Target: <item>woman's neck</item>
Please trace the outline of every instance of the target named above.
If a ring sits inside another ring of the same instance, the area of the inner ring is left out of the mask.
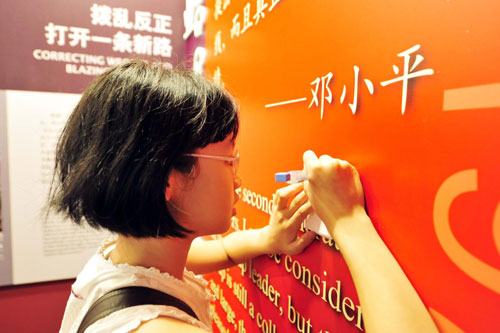
[[[188,253],[192,240],[187,238],[135,238],[119,235],[116,243],[116,247],[110,253],[109,258],[116,264],[124,263],[135,266],[142,266],[147,268],[154,267],[160,270],[160,272],[167,273],[181,280],[183,279],[183,274],[186,263]]]

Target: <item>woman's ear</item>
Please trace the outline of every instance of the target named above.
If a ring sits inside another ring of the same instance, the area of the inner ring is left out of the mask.
[[[171,199],[172,195],[172,188],[170,184],[170,181],[168,186],[167,184],[167,186],[165,190],[165,199],[167,202]]]
[[[172,195],[173,196],[176,189],[179,185],[178,186],[179,179],[177,178],[181,175],[173,169],[168,176],[168,181],[167,185],[165,189],[165,199],[167,202],[172,199]]]

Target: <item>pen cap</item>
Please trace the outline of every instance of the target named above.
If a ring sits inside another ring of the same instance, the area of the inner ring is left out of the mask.
[[[275,173],[275,181],[278,182],[286,182],[290,180],[290,173],[288,172],[278,172],[280,173]]]

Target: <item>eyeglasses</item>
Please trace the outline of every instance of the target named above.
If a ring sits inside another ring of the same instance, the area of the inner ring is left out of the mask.
[[[239,151],[238,151],[237,150],[235,156],[231,157],[216,156],[212,155],[196,154],[195,153],[185,154],[185,156],[204,158],[208,159],[225,161],[226,162],[232,167],[233,173],[235,175],[237,174],[239,163],[239,156],[240,158]]]

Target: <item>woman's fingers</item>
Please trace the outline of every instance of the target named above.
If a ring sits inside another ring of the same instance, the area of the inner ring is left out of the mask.
[[[312,150],[308,150],[304,152],[303,156],[303,160],[305,164],[313,164],[317,162],[318,160],[317,156]]]
[[[306,194],[303,190],[297,194],[290,203],[289,208],[289,212],[286,216],[291,217],[302,205],[308,201],[308,199]]]
[[[306,175],[308,176],[311,174],[311,170],[318,162],[319,161],[316,155],[313,151],[309,150],[308,150],[304,152],[303,156],[304,170]]]
[[[299,230],[301,224],[307,216],[313,212],[313,208],[310,202],[308,201],[307,201],[296,210],[293,214],[289,220],[292,227],[298,231],[298,228]]]
[[[288,254],[291,255],[295,255],[303,252],[305,248],[311,244],[315,239],[316,235],[316,233],[312,231],[308,231],[299,237],[293,242],[289,244]]]
[[[302,183],[297,183],[282,188],[277,191],[274,200],[274,206],[275,204],[277,210],[282,210],[288,207],[289,202],[292,197],[299,191],[302,190],[303,186]]]

